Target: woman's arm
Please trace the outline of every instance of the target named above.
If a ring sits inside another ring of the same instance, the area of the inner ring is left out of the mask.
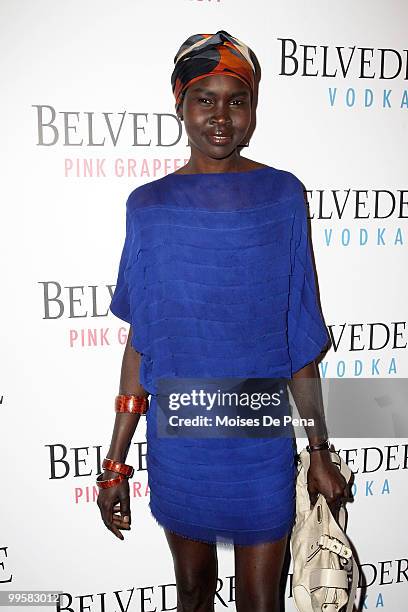
[[[317,444],[327,439],[327,429],[324,410],[320,377],[316,362],[313,361],[293,374],[292,378],[288,383],[292,395],[301,418],[313,419],[314,425],[305,427],[306,432],[310,445]],[[334,515],[337,516],[339,505],[343,499],[347,499],[351,496],[346,481],[336,466],[332,462],[329,449],[310,452],[310,467],[308,471],[308,489],[312,505],[317,499],[318,493],[322,493],[326,499]]]
[[[100,490],[98,496],[98,505],[103,521],[108,529],[112,531],[120,540],[125,539],[119,529],[130,529],[131,520],[129,486],[128,479],[124,479],[120,484],[109,488]],[[112,437],[107,457],[113,460],[125,463],[132,439],[141,415],[136,413],[116,413]],[[123,355],[119,389],[119,394],[148,395],[140,383],[139,378],[141,355],[131,347],[132,329],[131,326]],[[116,472],[105,470],[103,474],[103,480],[118,477]],[[114,514],[120,512],[120,517]]]
[[[313,361],[294,373],[292,378],[288,384],[300,416],[305,419],[313,419],[314,425],[305,427],[306,433],[310,444],[318,444],[328,438],[324,409],[319,371],[315,361]]]
[[[107,456],[111,459],[125,463],[132,438],[140,418],[141,414],[121,413],[117,413],[116,415],[110,447]],[[139,374],[141,358],[140,353],[136,352],[131,345],[132,333],[132,328],[130,327],[128,337],[123,356],[120,379],[119,394],[131,394],[143,396],[149,395],[141,385],[139,379]],[[112,472],[107,472],[112,478]]]

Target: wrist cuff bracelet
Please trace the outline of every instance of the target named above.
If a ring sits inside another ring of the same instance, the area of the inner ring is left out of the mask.
[[[149,405],[148,398],[145,396],[139,396],[133,395],[121,394],[116,396],[115,403],[115,412],[120,413],[144,414],[147,412]]]

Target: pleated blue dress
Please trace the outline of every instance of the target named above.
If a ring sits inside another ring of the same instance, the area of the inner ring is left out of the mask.
[[[293,173],[270,167],[235,173],[171,174],[136,188],[129,196],[126,207],[126,235],[118,270],[117,281],[110,307],[112,313],[132,326],[132,347],[141,354],[140,382],[151,395],[149,409],[146,416],[147,466],[151,514],[161,526],[184,537],[209,543],[251,545],[278,540],[291,531],[295,514],[295,445],[291,436],[266,438],[240,437],[189,439],[178,437],[167,438],[157,434],[158,387],[160,379],[236,377],[242,379],[265,379],[288,378],[317,357],[328,343],[329,337],[318,305],[302,184]]]

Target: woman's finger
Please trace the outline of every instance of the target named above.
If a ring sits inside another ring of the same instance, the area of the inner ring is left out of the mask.
[[[127,520],[130,525],[131,520],[130,505],[130,497],[128,493],[129,492],[123,492],[123,493],[120,497],[120,511],[122,518]]]
[[[122,540],[124,539],[124,536],[114,524],[115,523],[111,523],[108,521],[104,520],[105,526],[117,537]]]
[[[123,535],[115,525],[113,521],[113,516],[112,509],[107,506],[103,505],[100,508],[102,519],[106,527],[117,537],[122,540],[125,539]]]
[[[120,517],[122,520],[126,517],[128,517],[128,520],[125,520],[125,523],[130,524],[131,522],[131,516],[130,507],[126,512],[126,504],[124,508],[122,503],[122,508],[120,505],[116,505],[113,509],[114,517],[116,518]]]
[[[126,522],[121,519],[114,519],[113,521],[113,525],[119,529],[126,530],[130,530],[131,528],[131,527],[128,522]]]

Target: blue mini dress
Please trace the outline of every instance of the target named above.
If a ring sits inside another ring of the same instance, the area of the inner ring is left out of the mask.
[[[129,196],[126,207],[126,235],[118,270],[117,283],[110,306],[112,313],[132,326],[132,347],[141,354],[140,382],[151,395],[149,410],[146,415],[147,466],[151,514],[161,526],[186,538],[211,543],[251,545],[278,540],[291,531],[295,514],[295,445],[292,437],[255,438],[251,437],[187,439],[180,437],[166,438],[157,434],[158,384],[159,379],[236,377],[242,379],[287,379],[318,356],[330,340],[318,306],[302,184],[292,173],[271,167],[233,173],[171,174],[136,188]]]

